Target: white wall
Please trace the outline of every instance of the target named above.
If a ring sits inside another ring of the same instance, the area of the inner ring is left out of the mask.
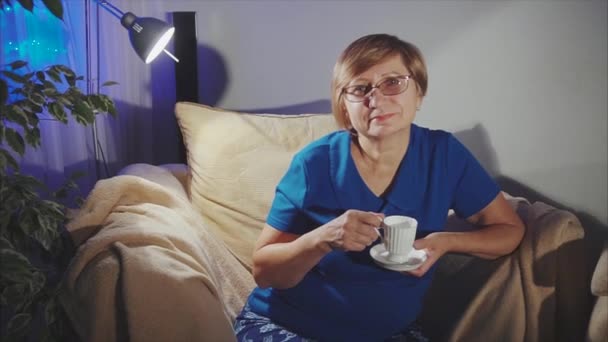
[[[495,176],[506,176],[557,203],[579,212],[591,215],[604,225],[608,224],[608,150],[607,66],[608,12],[607,1],[592,0],[468,1],[286,1],[144,1],[125,0],[113,2],[118,6],[144,16],[165,16],[172,11],[197,11],[198,42],[217,51],[223,60],[227,79],[224,92],[217,105],[221,107],[241,109],[277,107],[329,98],[329,86],[332,67],[340,51],[355,38],[368,33],[383,32],[394,34],[419,46],[426,57],[430,74],[428,95],[417,119],[417,124],[456,132]],[[139,77],[150,77],[151,68],[137,66]],[[204,70],[211,65],[199,65],[202,85],[206,71],[212,74],[218,70]],[[110,72],[108,79],[124,77]],[[124,99],[129,103],[138,99]]]

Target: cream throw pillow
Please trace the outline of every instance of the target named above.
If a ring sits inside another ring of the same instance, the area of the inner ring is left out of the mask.
[[[314,114],[290,115],[258,114],[239,113],[187,102],[178,102],[175,110],[184,141],[190,173],[189,189],[192,203],[201,213],[208,228],[221,237],[238,259],[251,270],[253,246],[264,224],[275,193],[276,186],[287,169],[294,154],[311,141],[338,129],[332,115]]]

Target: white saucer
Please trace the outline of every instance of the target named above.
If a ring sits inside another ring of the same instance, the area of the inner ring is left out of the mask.
[[[412,249],[408,256],[408,260],[403,263],[397,263],[388,259],[387,257],[388,253],[385,248],[384,244],[377,244],[370,249],[370,255],[378,265],[384,268],[395,271],[406,271],[413,270],[419,267],[427,258],[426,252],[424,250],[420,250]]]

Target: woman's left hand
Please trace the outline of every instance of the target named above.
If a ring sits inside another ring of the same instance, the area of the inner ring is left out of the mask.
[[[443,233],[439,232],[429,234],[425,237],[414,242],[414,248],[418,250],[425,250],[427,258],[421,266],[413,270],[404,272],[403,273],[418,277],[422,277],[434,264],[436,261],[448,251],[447,242]]]

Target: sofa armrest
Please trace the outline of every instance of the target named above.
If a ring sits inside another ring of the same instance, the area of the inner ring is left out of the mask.
[[[608,296],[608,241],[605,241],[601,255],[596,265],[592,280],[591,286],[591,290],[594,295],[599,296]]]
[[[182,274],[189,274],[187,265],[173,262],[163,249],[148,246],[128,247],[123,245],[100,254],[81,272],[73,287],[66,286],[60,294],[60,300],[73,326],[81,340],[92,342],[125,341],[159,342],[164,341],[193,341],[208,342],[223,341],[230,342],[236,340],[232,327],[224,312],[224,305],[215,291],[208,287],[195,277],[170,277],[164,268],[167,264],[158,261],[158,267],[144,267],[149,263],[136,261],[153,256],[162,257],[174,268],[180,269]],[[136,270],[139,283],[148,283],[146,290],[131,285],[125,279],[125,267],[130,267],[131,271]],[[161,296],[149,296],[150,293],[164,294]],[[169,313],[165,310],[169,305],[172,309]],[[166,324],[167,320],[176,324]],[[136,298],[139,292],[142,298]]]
[[[158,166],[162,168],[167,170],[172,173],[174,177],[178,179],[184,189],[188,192],[189,187],[188,185],[190,181],[190,173],[188,165],[180,163],[174,163],[170,164],[163,164]]]
[[[83,205],[66,225],[78,248],[66,271],[62,303],[80,336],[87,341],[114,341],[127,339],[131,341],[234,341],[232,321],[242,307],[254,284],[252,276],[234,257],[222,242],[207,229],[199,214],[191,205],[182,184],[174,174],[166,168],[147,164],[133,164],[123,169],[118,176],[98,181]],[[82,232],[86,233],[85,237],[74,238]]]
[[[421,315],[421,323],[432,339],[451,341],[483,340],[534,341],[557,340],[584,340],[592,304],[589,288],[591,276],[584,265],[588,256],[586,250],[585,231],[578,220],[572,213],[538,202],[531,205],[523,201],[515,208],[527,227],[526,234],[518,249],[511,254],[495,260],[489,260],[454,254],[446,255],[440,260]]]
[[[159,184],[169,189],[183,198],[189,198],[188,187],[188,166],[184,164],[165,164],[157,166],[155,165],[143,163],[135,163],[125,167],[118,172],[118,175],[128,175],[137,176]]]
[[[608,341],[608,241],[605,240],[602,253],[598,261],[593,274],[591,285],[591,292],[597,297],[590,319],[586,340],[591,342]]]

